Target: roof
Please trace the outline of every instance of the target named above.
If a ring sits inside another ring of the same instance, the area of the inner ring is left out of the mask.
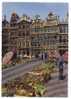
[[[29,22],[31,22],[31,19],[29,17],[23,16],[18,20],[18,23],[22,21]]]
[[[2,23],[4,26],[10,23],[5,19],[2,21]]]
[[[68,24],[68,21],[60,21],[59,24],[62,25],[60,24],[64,25],[62,24]]]

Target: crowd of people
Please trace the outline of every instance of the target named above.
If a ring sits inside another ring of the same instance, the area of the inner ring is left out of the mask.
[[[56,52],[54,53],[54,56],[53,53],[50,54],[50,53],[44,52],[44,53],[39,54],[39,57],[43,62],[48,62],[49,58],[51,58],[50,60],[52,61],[55,60],[57,68],[58,67],[59,70],[59,79],[62,80],[64,79],[63,72],[64,71],[64,63],[65,61],[64,61],[64,55],[63,54],[60,54]],[[11,60],[12,59],[12,60],[15,59],[17,57],[16,50],[14,49],[11,52],[9,52],[5,55],[5,57],[3,58],[3,63],[7,63],[8,62],[8,60]],[[68,58],[68,52],[66,52],[66,57]],[[7,56],[8,56],[8,59],[7,59]],[[36,56],[37,58],[38,56]],[[9,58],[9,57],[11,57]],[[9,54],[9,55],[8,55]],[[11,55],[10,54],[11,54]],[[38,55],[38,54],[37,55]],[[68,60],[68,59],[67,59]]]

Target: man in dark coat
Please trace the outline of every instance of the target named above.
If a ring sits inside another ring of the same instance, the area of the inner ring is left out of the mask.
[[[62,80],[64,79],[63,73],[64,61],[63,57],[64,56],[60,55],[59,60],[59,79]]]

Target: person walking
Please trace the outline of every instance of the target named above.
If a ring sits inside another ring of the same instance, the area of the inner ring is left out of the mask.
[[[48,59],[48,55],[46,51],[45,53],[45,63],[47,63]]]
[[[64,78],[63,73],[64,61],[63,57],[64,56],[60,55],[59,60],[59,80],[63,80]]]

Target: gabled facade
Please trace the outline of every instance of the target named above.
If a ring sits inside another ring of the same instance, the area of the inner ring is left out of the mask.
[[[19,17],[16,13],[12,13],[10,22],[7,21],[5,17],[2,23],[2,42],[3,40],[2,45],[3,55],[7,52],[13,50],[11,49],[15,48],[17,52],[17,55],[22,55],[22,56],[26,55],[31,56],[37,56],[42,53],[47,52],[47,53],[52,52],[52,53],[56,51],[61,52],[59,53],[63,53],[68,50],[68,14],[67,17],[65,17],[64,21],[60,21],[59,16],[58,16],[55,14],[51,12],[48,15],[47,19],[43,20],[41,19],[39,15],[36,15],[34,19],[30,19],[30,17],[29,17],[25,15],[24,15],[21,17]],[[8,41],[5,41],[6,40]]]

